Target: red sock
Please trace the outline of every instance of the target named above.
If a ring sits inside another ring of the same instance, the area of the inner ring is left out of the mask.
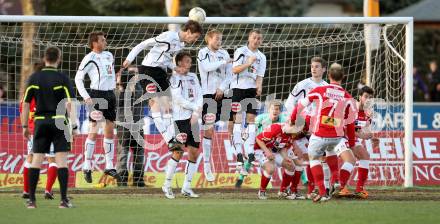
[[[364,189],[365,183],[368,177],[369,169],[358,167],[358,181],[357,183],[356,192],[360,192]]]
[[[309,194],[313,192],[315,187],[313,175],[309,164],[308,166],[307,164],[306,171],[308,182],[308,191],[307,193]]]
[[[271,177],[272,176],[268,175],[264,170],[261,178],[260,187],[260,191],[266,191],[267,186],[270,181]]]
[[[25,193],[29,193],[29,176],[28,169],[25,165],[23,172],[23,192]]]
[[[285,170],[283,174],[282,181],[280,188],[280,192],[284,192],[287,188],[288,186],[292,181],[294,177],[294,174],[296,173],[291,173],[291,172]],[[287,173],[285,172],[289,172],[290,173]]]
[[[331,174],[330,184],[332,185],[336,182],[339,182],[339,172],[338,161],[338,157],[335,155],[331,156],[326,157],[326,162],[329,167]]]
[[[353,165],[351,163],[345,162],[342,166],[340,170],[340,180],[341,188],[344,188],[346,185],[350,177],[351,173],[353,169]]]
[[[49,166],[47,173],[46,191],[48,192],[52,192],[52,188],[55,181],[57,177],[57,167],[55,163],[50,163]]]
[[[302,172],[303,171],[295,171],[295,173],[292,179],[291,186],[290,188],[292,193],[297,193],[297,187],[301,178]]]
[[[324,178],[323,169],[321,164],[317,165],[316,165],[312,167],[311,168],[311,172],[312,172],[315,185],[318,186],[319,192],[319,193],[321,196],[325,196],[326,194],[326,189],[324,183]]]

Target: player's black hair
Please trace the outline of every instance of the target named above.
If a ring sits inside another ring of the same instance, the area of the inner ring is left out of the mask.
[[[176,65],[179,65],[179,62],[183,60],[184,57],[188,57],[191,58],[191,57],[190,53],[182,51],[178,53],[175,57]]]
[[[191,33],[197,33],[202,34],[203,30],[202,26],[198,22],[193,20],[188,20],[182,27],[182,31],[186,32],[184,31],[190,30]]]
[[[365,93],[367,93],[371,95],[374,95],[374,91],[371,87],[367,86],[363,86],[359,91],[359,96],[361,96]]]

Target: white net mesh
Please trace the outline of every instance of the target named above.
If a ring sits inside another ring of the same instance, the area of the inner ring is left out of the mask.
[[[263,30],[264,40],[260,50],[267,56],[267,68],[263,83],[263,94],[260,100],[265,100],[269,94],[271,98],[286,99],[296,83],[310,76],[310,59],[314,56],[319,56],[331,63],[336,62],[342,64],[347,75],[343,85],[352,95],[356,97],[359,86],[363,84],[362,77],[365,72],[365,61],[364,24],[204,24],[204,31],[214,28],[223,32],[223,47],[232,55],[234,50],[246,44],[248,32],[252,29]],[[380,128],[381,144],[380,148],[373,149],[369,143],[365,144],[373,159],[370,177],[370,184],[381,185],[401,184],[403,180],[403,148],[401,139],[403,135],[403,123],[396,126],[391,122],[386,123],[384,116],[403,113],[404,94],[403,90],[404,74],[405,29],[405,25],[388,24],[381,26],[380,47],[373,52],[371,85],[376,92],[375,97],[384,99],[385,103],[376,114],[376,122]],[[87,45],[88,34],[92,31],[102,31],[107,33],[108,50],[115,56],[115,69],[118,70],[128,54],[129,50],[142,41],[155,36],[167,30],[167,24],[97,23],[36,23],[30,23],[34,30],[30,58],[32,62],[40,60],[45,48],[49,46],[57,46],[63,51],[63,60],[60,70],[68,75],[72,80],[83,57],[90,51]],[[26,153],[24,141],[21,136],[18,119],[18,105],[20,94],[23,43],[26,31],[23,27],[23,23],[3,22],[0,26],[0,83],[7,88],[8,101],[1,106],[1,135],[0,156],[17,162],[13,168],[2,166],[1,173],[21,173],[22,163]],[[196,175],[192,183],[197,187],[216,187],[233,186],[235,179],[234,168],[235,156],[230,144],[226,126],[220,124],[213,140],[212,160],[214,164],[213,170],[217,175],[216,182],[208,184],[201,174]],[[143,160],[145,175],[144,179],[147,185],[160,186],[163,180],[163,174],[168,156],[165,144],[158,148],[147,148]],[[82,135],[75,142],[70,161],[71,170],[77,172],[72,181],[76,187],[89,187],[82,179],[81,169],[83,146],[87,129],[87,116],[83,105],[79,118]],[[147,141],[156,143],[162,141],[154,126],[145,107],[141,111],[145,121],[144,132]],[[104,162],[101,137],[96,144],[95,157],[95,169],[102,170]],[[195,60],[198,50],[206,45],[201,38],[196,43],[186,47]],[[243,186],[258,187],[259,177],[250,175]],[[139,54],[133,64],[139,66],[147,50]],[[111,181],[101,177],[100,172],[95,172],[94,182]],[[174,184],[180,185],[184,178],[178,175]],[[132,172],[132,163],[133,159],[129,159],[126,167]],[[279,178],[275,177],[274,185],[279,184]],[[184,168],[184,163],[179,165],[179,172]],[[203,164],[198,171],[203,172]]]

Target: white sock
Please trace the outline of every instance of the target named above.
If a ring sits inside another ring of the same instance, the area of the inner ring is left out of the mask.
[[[242,134],[242,125],[243,124],[239,123],[240,124],[234,123],[233,130],[233,144],[237,154],[239,153],[243,153],[242,148],[243,143]]]
[[[344,162],[342,166],[341,165],[341,169],[343,169],[351,173],[354,167],[351,163],[347,162]]]
[[[49,163],[48,167],[50,168],[51,167],[57,167],[57,165],[54,161],[53,163]]]
[[[359,160],[359,164],[358,167],[366,169],[369,169],[369,160]]]
[[[331,173],[329,167],[327,163],[322,163],[324,178],[324,185],[328,190],[330,187],[330,181]]]
[[[211,171],[212,173],[211,168],[211,164],[209,163],[204,163],[204,171],[206,172],[207,171]]]
[[[197,169],[196,162],[190,161],[188,159],[185,173],[185,179],[183,184],[182,189],[187,189],[191,188],[191,182],[194,174],[196,173]]]
[[[272,175],[271,175],[265,170],[264,169],[262,174],[266,177],[266,178],[271,179]]]
[[[151,115],[155,124],[155,125],[157,129],[161,134],[165,141],[166,142],[168,143],[171,139],[173,137],[169,135],[167,129],[167,128],[164,123],[164,121],[160,112],[152,112]]]
[[[164,185],[165,187],[169,187],[171,186],[171,182],[174,176],[176,168],[177,168],[178,162],[172,158],[171,157],[168,161],[166,169]]]
[[[114,143],[113,139],[104,138],[103,142],[103,146],[105,153],[105,169],[114,169],[113,163],[114,153]]]
[[[212,140],[208,138],[204,137],[202,141],[203,152],[203,156],[204,164],[210,164],[211,152],[211,146]]]
[[[85,147],[84,157],[83,170],[92,170],[92,159],[95,147],[95,145],[96,141],[93,141],[88,138],[87,138],[85,142],[85,144],[84,149]]]
[[[163,134],[165,141],[168,142],[175,136],[175,132],[174,121],[171,114],[168,113],[163,115],[163,122],[166,128],[165,132]]]
[[[248,124],[248,137],[245,142],[245,150],[247,155],[254,153],[254,148],[256,135],[255,124],[251,123],[253,124]]]

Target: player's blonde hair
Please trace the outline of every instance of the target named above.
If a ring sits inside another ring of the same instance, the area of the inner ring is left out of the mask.
[[[271,100],[269,104],[269,108],[273,106],[281,107],[280,108],[280,110],[282,105],[281,101],[277,100]]]
[[[210,30],[206,33],[206,34],[204,39],[206,43],[208,43],[208,39],[209,39],[215,36],[216,35],[222,35],[222,32],[216,29],[212,29]]]
[[[329,69],[329,76],[335,81],[342,81],[345,75],[342,65],[337,63],[332,63]]]

